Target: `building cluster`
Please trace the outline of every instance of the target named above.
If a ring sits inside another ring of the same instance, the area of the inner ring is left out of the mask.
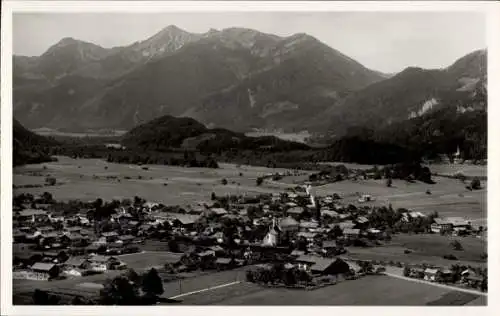
[[[144,250],[144,243],[156,239],[167,243],[169,252],[185,252],[192,260],[185,263],[177,262],[177,271],[194,267],[211,267],[224,268],[243,264],[270,261],[280,258],[298,266],[309,266],[313,271],[321,267],[327,268],[336,262],[336,257],[345,253],[345,246],[369,245],[371,241],[387,238],[384,228],[370,220],[370,214],[377,209],[369,206],[342,205],[340,197],[336,194],[320,197],[316,197],[309,186],[278,193],[249,196],[212,196],[212,200],[195,203],[187,208],[168,207],[152,202],[129,205],[118,204],[111,214],[104,217],[95,217],[96,209],[82,210],[70,215],[54,211],[50,204],[29,203],[15,210],[13,214],[14,232],[14,258],[15,277],[45,280],[63,274],[67,276],[79,276],[126,268],[126,264],[119,259],[120,255]],[[458,219],[443,220],[437,217],[429,230],[436,232],[471,229]],[[400,221],[407,222],[427,215],[417,212],[407,212],[402,214]]]

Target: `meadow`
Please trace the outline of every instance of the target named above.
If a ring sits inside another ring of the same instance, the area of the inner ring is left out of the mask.
[[[153,165],[143,166],[111,163],[97,159],[74,159],[67,157],[58,157],[58,161],[36,165],[28,165],[14,168],[13,185],[18,186],[38,184],[43,186],[31,188],[20,187],[14,188],[14,194],[25,192],[37,194],[47,191],[59,200],[79,199],[89,201],[99,198],[106,200],[140,197],[168,205],[178,205],[185,206],[196,202],[209,200],[212,192],[218,195],[235,194],[254,194],[279,192],[303,182],[308,175],[284,177],[281,181],[266,181],[257,187],[256,179],[267,174],[288,171],[284,169],[228,164],[220,164],[220,169],[194,168],[186,168],[174,166]],[[318,195],[337,193],[343,198],[343,202],[359,205],[358,194],[371,194],[376,200],[364,205],[385,205],[392,204],[393,208],[402,208],[429,213],[436,211],[442,216],[462,216],[477,225],[486,225],[486,213],[487,181],[481,181],[482,190],[470,191],[465,188],[465,184],[456,179],[441,177],[433,177],[437,184],[411,183],[395,179],[391,187],[387,187],[384,180],[347,180],[315,187],[313,191]],[[44,186],[44,181],[48,176],[57,178],[56,186]],[[228,184],[222,185],[222,179],[226,179]]]
[[[369,306],[373,305],[386,306],[393,306],[404,305],[408,306],[427,305],[444,305],[448,303],[455,305],[464,305],[478,298],[476,295],[462,295],[463,293],[456,294],[456,292],[426,284],[417,283],[386,276],[367,276],[360,279],[342,282],[335,285],[308,291],[278,288],[264,288],[258,285],[247,283],[242,283],[202,293],[186,296],[181,299],[183,304],[212,305],[288,305],[350,305]]]
[[[443,236],[436,234],[397,234],[392,236],[392,240],[386,243],[382,246],[369,248],[351,247],[348,248],[348,254],[350,258],[364,260],[376,260],[400,262],[408,264],[420,264],[424,263],[439,266],[450,266],[453,264],[457,264],[486,267],[488,262],[480,256],[484,253],[487,253],[487,244],[486,240],[473,237],[459,237]],[[463,250],[453,250],[450,243],[455,240],[459,241],[463,245]],[[449,261],[442,256],[450,254],[456,256],[458,260]],[[410,253],[405,253],[405,249],[411,251]]]

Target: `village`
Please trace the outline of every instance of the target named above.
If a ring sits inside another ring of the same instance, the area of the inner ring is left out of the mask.
[[[426,264],[374,259],[360,259],[351,256],[358,249],[383,247],[395,235],[421,234],[454,237],[449,249],[460,250],[459,238],[466,236],[483,238],[488,228],[475,226],[465,219],[456,217],[444,218],[435,212],[431,214],[403,209],[394,210],[391,206],[376,206],[364,204],[376,198],[370,195],[360,194],[357,203],[345,203],[338,193],[316,197],[310,184],[272,194],[216,196],[213,192],[210,200],[195,203],[186,208],[165,205],[140,199],[104,202],[100,199],[86,203],[57,202],[48,192],[36,197],[30,194],[22,194],[14,197],[13,224],[13,271],[14,283],[36,281],[35,285],[29,285],[32,291],[45,282],[57,283],[63,280],[83,280],[99,275],[111,277],[129,270],[145,271],[151,268],[158,270],[165,284],[185,274],[195,277],[199,271],[205,273],[244,268],[246,282],[258,283],[263,286],[279,286],[309,289],[344,282],[370,274],[383,274],[387,271],[395,271],[403,277],[421,279],[425,281],[452,284],[459,287],[486,290],[486,269],[478,266],[452,264],[454,255],[444,254],[443,258],[451,261],[449,265]],[[97,295],[102,287],[99,283],[92,294]],[[133,255],[138,259],[131,264],[127,263]],[[68,296],[80,295],[69,292]]]

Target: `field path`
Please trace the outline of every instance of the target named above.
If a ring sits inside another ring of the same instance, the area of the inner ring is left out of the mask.
[[[175,296],[170,297],[169,299],[176,299],[182,297],[191,295],[204,292],[213,290],[230,286],[242,283],[242,281],[235,281],[233,282],[232,282],[215,286],[202,289],[185,293],[180,294]]]
[[[393,273],[385,272],[384,274],[388,276],[401,279],[418,283],[426,284],[455,291],[459,291],[462,292],[476,295],[487,296],[487,293],[486,293],[479,291],[470,289],[466,289],[448,285],[437,283],[427,281],[408,277]]]

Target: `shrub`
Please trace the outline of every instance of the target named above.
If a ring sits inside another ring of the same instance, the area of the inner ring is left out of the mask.
[[[255,279],[253,271],[249,270],[247,271],[246,272],[246,281],[254,283]]]
[[[447,254],[449,255],[444,255],[443,258],[449,260],[458,260],[458,259],[455,255],[451,254]]]
[[[403,274],[406,278],[407,277],[410,275],[410,268],[407,266],[405,266],[403,270]]]
[[[45,183],[50,186],[54,186],[56,183],[56,178],[54,177],[49,177],[45,178]]]
[[[464,175],[461,173],[457,173],[456,175],[455,173],[455,178],[461,181],[461,182],[465,182],[466,178],[465,175]]]
[[[262,177],[258,177],[256,180],[257,187],[258,186],[260,186],[263,182],[263,178]]]
[[[455,250],[459,251],[463,250],[463,246],[462,245],[459,241],[455,240],[450,243],[450,244],[453,248]]]
[[[227,185],[228,183],[227,179],[223,178],[221,181],[222,185]]]
[[[481,188],[481,184],[479,178],[475,177],[477,178],[474,178],[471,182],[470,186],[472,190],[477,190]]]
[[[404,254],[409,254],[413,252],[407,249],[405,249],[404,252]]]

